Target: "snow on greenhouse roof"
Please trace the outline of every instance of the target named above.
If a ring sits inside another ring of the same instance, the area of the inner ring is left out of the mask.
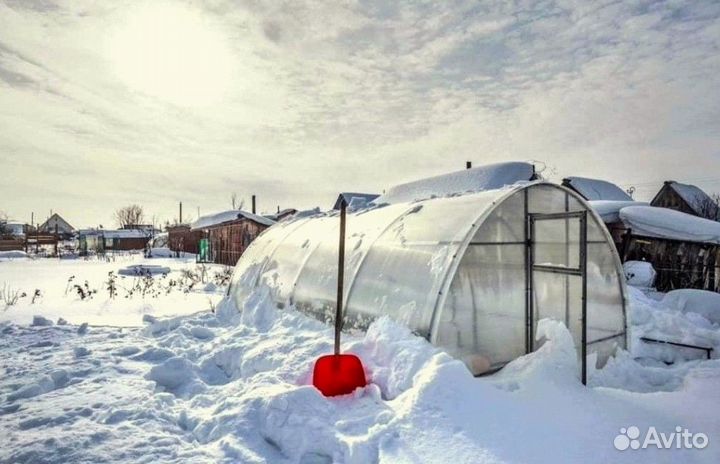
[[[375,200],[375,204],[409,202],[436,197],[442,197],[465,193],[499,189],[506,186],[515,184],[519,182],[532,180],[535,176],[534,166],[530,163],[522,162],[506,162],[487,165],[409,182],[391,187],[386,193]]]
[[[629,201],[618,201],[597,200],[588,202],[595,212],[596,211],[605,223],[616,222],[620,220],[619,214],[621,209],[630,206],[647,206],[647,203],[643,202]]]
[[[713,243],[720,244],[720,223],[666,208],[647,206],[630,206],[621,209],[619,213],[621,219],[631,230],[634,235],[654,237],[675,240]]]
[[[230,222],[243,218],[250,220],[263,225],[270,226],[276,222],[268,218],[240,210],[229,210],[223,212],[202,216],[190,225],[192,230],[204,229]]]
[[[576,191],[589,201],[605,200],[610,201],[634,201],[626,192],[616,185],[610,182],[598,179],[571,176],[563,179],[563,183]]]

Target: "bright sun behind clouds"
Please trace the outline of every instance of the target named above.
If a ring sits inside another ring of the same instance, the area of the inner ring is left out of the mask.
[[[205,106],[219,102],[227,93],[234,77],[234,58],[230,48],[229,38],[223,35],[202,12],[182,5],[154,2],[135,7],[123,12],[123,19],[109,31],[106,51],[116,77],[133,90],[182,106]]]

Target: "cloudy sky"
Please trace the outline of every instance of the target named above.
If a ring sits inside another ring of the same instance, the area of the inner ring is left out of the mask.
[[[329,207],[340,190],[378,192],[395,183],[463,168],[466,160],[479,164],[509,160],[539,160],[547,166],[546,175],[556,180],[568,175],[596,176],[637,188],[636,198],[651,197],[664,179],[692,181],[709,191],[720,191],[720,3],[716,1],[466,1],[418,2],[330,0],[325,2],[263,0],[163,1],[0,0],[0,208],[19,221],[29,221],[31,212],[43,219],[54,209],[76,226],[112,225],[112,211],[128,203],[140,203],[159,220],[173,219],[180,199],[191,216],[229,208],[232,192],[245,199],[257,193],[259,209]]]

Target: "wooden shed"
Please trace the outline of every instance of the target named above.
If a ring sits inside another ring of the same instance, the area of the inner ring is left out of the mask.
[[[245,250],[258,235],[267,228],[275,224],[273,220],[241,210],[230,210],[223,212],[201,217],[191,225],[191,231],[197,231],[202,233],[202,238],[208,239],[209,245],[209,255],[212,262],[225,265],[234,266]]]
[[[620,209],[619,216],[625,227],[625,232],[619,250],[622,261],[646,261],[651,263],[657,273],[655,287],[660,291],[667,291],[684,288],[702,289],[716,292],[720,291],[720,223],[671,209],[648,206],[632,206]]]
[[[688,214],[708,219],[715,220],[720,219],[720,210],[717,203],[706,193],[701,189],[696,186],[689,184],[684,184],[672,180],[665,181],[663,186],[653,199],[650,204],[654,206],[676,210]]]
[[[204,235],[202,230],[191,230],[191,226],[188,224],[178,224],[180,225],[169,226],[167,227],[168,237],[168,248],[178,254],[185,253],[198,254],[198,245],[200,240]]]
[[[78,231],[79,251],[80,255],[86,255],[95,253],[102,254],[108,251],[123,251],[144,250],[148,245],[150,239],[150,235],[144,231],[135,229],[106,230],[100,229],[88,229]]]

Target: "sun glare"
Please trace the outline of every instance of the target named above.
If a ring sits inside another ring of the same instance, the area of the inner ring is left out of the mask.
[[[181,106],[203,106],[218,102],[228,91],[232,80],[234,59],[226,36],[201,12],[185,6],[160,3],[152,3],[133,8],[125,13],[125,20],[120,22],[109,34],[108,53],[113,66],[113,71],[122,82],[134,90]]]

